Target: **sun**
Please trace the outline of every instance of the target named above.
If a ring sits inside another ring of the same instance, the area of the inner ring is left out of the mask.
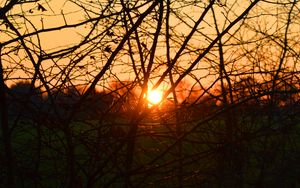
[[[150,103],[155,105],[156,104],[160,103],[162,99],[162,91],[156,90],[151,90],[153,91],[149,91],[148,94],[147,99],[149,102]]]

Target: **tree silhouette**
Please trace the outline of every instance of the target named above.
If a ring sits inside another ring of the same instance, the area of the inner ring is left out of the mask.
[[[205,187],[295,187],[299,184],[299,166],[297,162],[300,153],[299,140],[299,49],[298,15],[299,3],[295,1],[232,0],[228,1],[149,0],[71,1],[28,1],[10,0],[0,4],[0,92],[1,126],[0,165],[5,167],[0,170],[0,186],[7,187]],[[159,89],[164,92],[163,100],[158,105],[148,104],[147,97],[149,90]]]

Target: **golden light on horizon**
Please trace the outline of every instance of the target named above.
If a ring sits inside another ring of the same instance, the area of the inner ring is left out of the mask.
[[[150,104],[155,105],[160,103],[162,99],[163,94],[162,91],[158,90],[150,90],[148,93],[147,99]]]

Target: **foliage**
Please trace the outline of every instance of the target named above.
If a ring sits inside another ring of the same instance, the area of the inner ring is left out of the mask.
[[[7,187],[223,187],[298,187],[300,176],[297,160],[300,156],[299,135],[299,49],[299,5],[298,1],[230,0],[226,1],[152,0],[133,1],[119,0],[100,1],[72,0],[11,0],[0,3],[0,108],[1,112],[0,151],[0,186]],[[149,91],[157,88],[164,91],[163,101],[157,105],[149,105],[146,99]]]

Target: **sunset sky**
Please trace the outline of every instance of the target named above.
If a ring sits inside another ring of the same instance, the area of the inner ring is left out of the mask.
[[[255,29],[265,32],[271,35],[282,35],[285,31],[288,8],[267,2],[259,2],[250,12],[245,22],[239,22],[229,30],[229,34],[225,34],[221,39],[225,44],[223,48],[223,54],[227,69],[232,75],[250,72],[253,68],[252,63],[260,58],[264,59],[265,55],[270,59],[265,61],[265,65],[259,65],[260,68],[271,69],[276,69],[280,53],[280,46],[275,46],[271,44],[258,45],[254,42],[261,37]],[[39,30],[59,27],[67,25],[82,23],[88,18],[92,19],[99,17],[99,10],[103,10],[108,1],[93,3],[86,1],[68,1],[53,0],[14,6],[10,13],[11,15],[21,13],[29,20],[24,22],[23,18],[13,17],[12,23],[25,23],[19,29],[20,33],[29,33]],[[226,7],[220,2],[214,6],[214,11],[209,11],[189,41],[187,47],[181,54],[172,70],[175,81],[182,73],[190,68],[193,63],[217,36],[217,32],[222,32],[232,22],[228,20],[235,20],[248,6],[250,1],[242,0],[226,1]],[[84,84],[91,81],[108,59],[110,54],[104,51],[108,46],[111,51],[116,49],[120,40],[125,33],[124,29],[117,24],[113,26],[112,21],[118,17],[112,16],[111,19],[100,21],[96,30],[92,31],[92,37],[106,31],[107,27],[112,27],[109,31],[113,32],[115,36],[99,39],[93,40],[100,43],[94,47],[89,44],[85,44],[69,57],[55,60],[62,68],[70,62],[74,61],[88,50],[92,50],[78,65],[81,69],[77,69],[72,75],[77,78],[77,83]],[[185,6],[184,2],[172,2],[172,9],[181,11],[171,13],[169,23],[171,35],[169,39],[171,44],[170,55],[172,59],[179,50],[184,40],[190,32],[193,25],[203,12],[203,7],[208,5],[208,2],[201,2]],[[33,48],[40,48],[49,53],[78,44],[91,30],[92,22],[75,27],[46,32],[42,32],[38,36],[40,41],[34,36],[29,39],[38,46]],[[219,65],[218,48],[212,48],[192,69],[184,80],[193,84],[197,80],[201,80],[201,83],[208,86],[218,78]],[[103,83],[117,75],[120,80],[135,80],[138,76],[133,74],[131,57],[127,54],[128,44],[125,44],[115,58],[111,68],[112,74],[103,77]],[[154,61],[151,72],[149,85],[155,85],[161,74],[167,69],[166,62],[165,28],[164,21],[155,54]],[[290,23],[288,36],[294,41],[298,38],[299,24],[296,18]],[[141,25],[141,35],[147,28],[150,33],[156,30],[156,21],[152,23],[149,15]],[[41,65],[45,72],[51,74],[61,70],[54,66],[52,60],[45,60]],[[147,45],[143,53],[151,47],[153,40],[151,35],[140,36],[141,42]],[[23,60],[24,51],[19,50],[16,57],[9,56],[26,66],[32,66]],[[26,78],[30,73],[19,70],[12,74],[10,78]],[[9,32],[2,32],[1,43],[16,37]],[[122,6],[115,1],[112,12],[118,13]],[[165,77],[162,88],[170,87],[169,78]],[[133,57],[138,60],[136,66],[141,67],[139,56],[136,52]],[[255,52],[257,57],[245,56],[244,53]],[[143,7],[138,10],[143,13],[150,4]],[[150,57],[145,57],[146,67]],[[133,40],[132,44],[135,49],[137,43]],[[12,60],[7,60],[7,67],[13,67],[8,63]],[[145,76],[139,73],[139,79]],[[53,77],[53,84],[58,81]],[[1,1],[3,7],[6,1]],[[0,29],[5,30],[5,24]],[[214,13],[216,17],[216,22],[213,17]],[[287,60],[293,63],[292,58]],[[294,65],[293,69],[300,68]],[[219,31],[215,29],[217,24]],[[295,43],[291,45],[300,46]],[[104,12],[104,16],[109,13]],[[298,16],[293,14],[293,18]],[[43,11],[40,6],[44,7]]]

